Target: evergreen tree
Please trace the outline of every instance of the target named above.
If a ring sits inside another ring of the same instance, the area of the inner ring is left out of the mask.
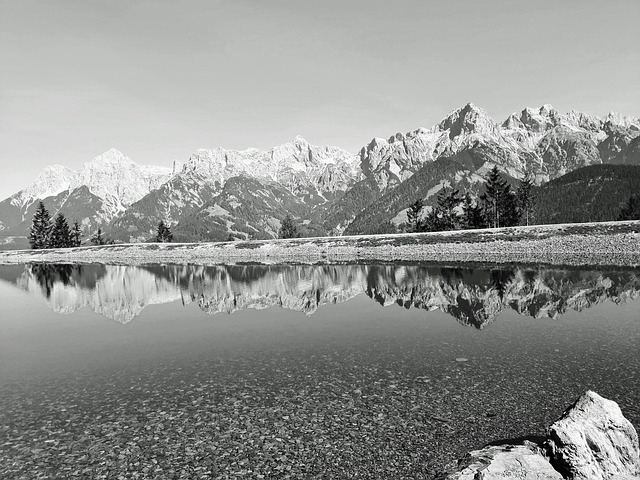
[[[300,234],[297,227],[292,218],[288,213],[282,221],[281,226],[278,233],[279,237],[283,239],[288,238],[299,238]]]
[[[520,183],[516,192],[517,204],[520,218],[528,226],[530,222],[535,203],[532,191],[533,184],[530,176],[527,174]]]
[[[161,220],[157,228],[156,242],[161,243],[169,243],[173,241],[173,236],[171,230],[170,232],[170,227]]]
[[[636,194],[631,196],[625,206],[622,210],[619,215],[618,220],[640,220],[640,194]]]
[[[471,229],[486,228],[485,220],[482,209],[478,204],[473,202],[469,193],[468,192],[464,195],[462,206],[463,212],[461,222],[462,229]]]
[[[418,232],[423,231],[423,227],[421,223],[421,213],[424,207],[422,199],[418,199],[411,205],[407,211],[407,216],[408,232],[412,232],[414,233]]]
[[[516,194],[511,188],[510,184],[506,184],[501,196],[499,204],[501,224],[502,227],[518,226],[520,222],[520,213],[518,209],[518,202]]]
[[[422,224],[422,231],[445,231],[454,230],[460,227],[461,222],[455,210],[462,202],[458,189],[450,190],[444,188],[438,195],[437,204],[425,218]]]
[[[450,191],[445,187],[438,195],[436,213],[439,217],[438,226],[440,230],[455,230],[459,224],[459,220],[455,210],[459,205],[463,201],[459,195],[459,190],[455,189]]]
[[[30,229],[29,240],[32,249],[40,249],[49,248],[49,238],[51,231],[51,218],[49,213],[46,209],[44,204],[41,200],[38,204],[36,211],[33,216],[32,225]]]
[[[72,239],[70,230],[67,221],[62,213],[58,213],[55,218],[53,228],[52,227],[49,243],[50,248],[65,248],[71,246]]]
[[[82,231],[77,221],[75,221],[73,226],[71,230],[71,245],[69,245],[73,247],[77,247],[81,246],[81,243]]]
[[[101,245],[105,245],[105,241],[102,235],[102,232],[100,227],[97,231],[90,239],[91,244],[95,246]]]
[[[510,185],[504,180],[498,170],[497,166],[494,166],[492,170],[487,174],[484,193],[480,196],[486,223],[489,227],[494,228],[513,226],[519,224],[519,218],[516,195],[511,189]]]
[[[499,207],[502,193],[506,185],[499,172],[497,166],[494,166],[492,170],[488,172],[486,179],[484,192],[481,196],[482,206],[486,222],[490,226],[488,227],[496,228],[500,226],[500,211]]]
[[[449,224],[446,220],[443,211],[436,205],[429,213],[425,218],[421,225],[422,227],[422,231],[430,232],[437,231],[442,231],[449,230]]]
[[[426,232],[440,231],[443,230],[440,220],[441,214],[435,206],[423,219],[420,224],[421,231]]]
[[[397,226],[390,221],[388,220],[383,222],[376,228],[376,232],[379,234],[393,234],[397,233]]]

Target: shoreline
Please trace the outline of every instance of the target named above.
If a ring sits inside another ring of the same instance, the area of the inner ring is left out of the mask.
[[[640,221],[544,225],[490,229],[380,235],[283,239],[206,243],[140,243],[39,250],[12,250],[0,251],[0,264],[16,264],[40,262],[51,262],[136,264],[183,263],[197,264],[254,263],[320,263],[366,261],[409,261],[443,263],[485,263],[500,264],[519,263],[576,266],[582,265],[636,267],[640,266]]]

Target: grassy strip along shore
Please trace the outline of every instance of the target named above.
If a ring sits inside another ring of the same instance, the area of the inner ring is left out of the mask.
[[[518,263],[538,263],[558,265],[595,265],[640,266],[640,221],[611,222],[549,225],[409,234],[327,237],[209,243],[143,243],[57,249],[6,251],[0,252],[0,263],[63,262],[131,264],[180,263],[209,264],[247,262],[277,263],[282,262],[340,262],[357,260],[459,262]]]

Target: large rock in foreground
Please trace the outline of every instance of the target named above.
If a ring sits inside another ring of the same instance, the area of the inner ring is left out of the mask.
[[[637,433],[632,424],[624,417],[616,402],[603,398],[594,392],[587,391],[548,428],[546,438],[536,443],[526,441],[521,445],[510,444],[489,446],[470,453],[458,463],[457,471],[446,476],[447,480],[486,480],[511,479],[536,480],[540,479],[597,480],[640,480],[640,450]]]
[[[446,478],[450,480],[474,480],[481,479],[486,480],[497,479],[546,480],[562,480],[563,478],[539,452],[535,445],[509,445],[491,446],[471,452],[460,462],[459,471]]]
[[[637,433],[631,423],[625,418],[616,402],[605,399],[594,392],[588,390],[549,428],[547,444],[549,448],[550,461],[566,478],[598,480],[615,478],[619,476],[630,478],[640,475],[640,454]]]

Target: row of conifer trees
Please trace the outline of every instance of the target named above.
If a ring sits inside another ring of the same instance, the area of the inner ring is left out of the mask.
[[[71,228],[70,228],[66,219],[62,213],[58,213],[53,219],[42,201],[40,201],[34,214],[31,227],[30,226],[29,240],[32,249],[76,247],[80,246],[83,234],[80,226],[76,220]],[[158,231],[155,241],[160,242],[173,242],[173,236],[169,225],[161,221],[158,226]],[[104,237],[100,227],[90,238],[91,245],[97,245],[114,244],[113,240],[109,240]]]
[[[34,214],[30,230],[29,237],[30,244],[32,249],[58,248],[77,247],[81,245],[82,233],[82,229],[76,220],[71,228],[65,217],[62,213],[58,213],[53,219],[42,201],[40,201]],[[103,245],[109,243],[114,243],[107,240],[103,237],[101,229],[98,229],[96,233],[91,237],[90,242],[94,245]]]
[[[80,246],[81,242],[82,232],[78,222],[74,222],[73,227],[70,228],[63,214],[59,213],[52,219],[43,202],[40,201],[33,217],[32,225],[30,231],[29,238],[30,244],[32,249],[56,248]]]
[[[534,203],[532,192],[532,181],[528,176],[523,179],[517,189],[513,190],[508,182],[504,180],[495,166],[487,175],[484,190],[477,201],[473,201],[469,193],[461,195],[459,189],[444,189],[438,194],[437,205],[425,216],[421,215],[424,206],[420,198],[407,209],[407,222],[404,229],[411,232],[439,231],[463,229],[490,228],[508,227],[523,224],[530,225]]]

